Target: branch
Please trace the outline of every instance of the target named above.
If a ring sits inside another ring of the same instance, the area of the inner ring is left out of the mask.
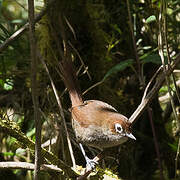
[[[104,158],[106,153],[106,150],[105,150],[100,153],[94,158],[93,157],[93,161],[97,163],[98,165],[98,162]],[[81,175],[76,179],[78,180],[82,180],[87,179],[88,175],[89,177],[89,174],[94,170],[92,169],[87,171],[82,175]]]
[[[39,179],[40,175],[39,170],[40,172],[41,160],[41,127],[42,125],[41,120],[38,109],[39,109],[38,92],[37,70],[38,62],[37,64],[36,45],[35,31],[34,12],[34,1],[30,0],[28,0],[28,9],[29,27],[29,38],[30,42],[31,60],[31,82],[32,96],[34,113],[35,129],[35,164],[34,179],[37,180]]]
[[[0,162],[0,169],[8,169],[6,168],[15,169],[22,169],[29,170],[33,170],[35,169],[35,165],[33,163],[21,162],[11,162],[7,161],[9,162]],[[62,174],[62,170],[56,166],[52,165],[44,164],[42,164],[40,168],[41,171],[53,172],[57,172]]]
[[[149,103],[150,105],[150,103],[155,96],[158,92],[162,85],[165,79],[165,75],[163,71],[161,72],[159,72],[159,74],[156,79],[156,82],[151,90],[147,94],[143,99],[138,107],[135,111],[131,116],[129,119],[130,122],[133,123],[139,118],[146,108]],[[168,76],[172,73],[175,68],[180,62],[180,52],[172,63],[171,62],[170,68],[167,69],[166,74]]]
[[[18,129],[16,123],[12,122],[7,122],[9,121],[0,119],[0,132],[2,132],[11,136],[17,139],[17,140],[20,144],[22,148],[28,148],[30,149],[32,153],[34,153],[34,149],[35,145],[33,141],[30,139]],[[52,153],[43,148],[41,148],[41,153],[43,158],[44,157],[50,163],[57,166],[62,169],[62,173],[66,175],[63,176],[67,177],[71,177],[74,178],[78,176],[71,168],[70,166],[66,165],[63,161],[59,159]]]
[[[27,23],[14,33],[0,45],[0,53],[7,48],[10,44],[24,33],[29,27],[29,23],[27,21]],[[44,15],[45,15],[47,11],[53,4],[56,0],[49,0],[47,4],[46,2],[45,8],[37,15],[36,16],[34,20],[36,24]]]

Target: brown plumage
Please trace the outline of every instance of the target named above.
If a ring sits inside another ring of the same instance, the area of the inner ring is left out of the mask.
[[[93,100],[83,101],[82,97],[75,73],[71,61],[64,61],[60,63],[61,68],[61,72],[63,77],[63,80],[69,92],[70,97],[72,104],[71,112],[72,116],[72,123],[76,136],[77,140],[82,143],[88,145],[101,149],[116,146],[125,142],[129,138],[136,139],[131,133],[131,125],[126,117],[121,114],[117,112],[117,110],[110,105],[104,102],[97,100]]]

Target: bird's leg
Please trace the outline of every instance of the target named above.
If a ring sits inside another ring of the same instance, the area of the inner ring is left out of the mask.
[[[80,148],[84,157],[86,161],[86,171],[88,171],[93,170],[98,163],[94,160],[89,158],[88,157],[86,154],[84,149],[81,143],[79,143]]]

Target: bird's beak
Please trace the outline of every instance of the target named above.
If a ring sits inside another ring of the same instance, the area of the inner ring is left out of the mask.
[[[132,139],[136,140],[136,138],[130,133],[126,133],[126,136]]]

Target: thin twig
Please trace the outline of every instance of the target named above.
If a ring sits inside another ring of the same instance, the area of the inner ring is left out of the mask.
[[[169,65],[172,61],[170,56],[168,41],[167,25],[167,20],[166,15],[167,11],[166,2],[164,2],[165,4],[165,12],[164,17],[165,15],[164,20],[164,38],[165,46],[167,54],[168,63]],[[179,90],[178,90],[174,74],[174,71],[172,74],[173,79],[173,83],[175,87],[176,93],[179,103],[180,103],[180,99]]]
[[[56,143],[57,141],[57,136],[53,138],[48,140],[41,145],[42,148],[45,148]]]
[[[175,160],[175,180],[177,177],[177,172],[178,164],[178,160],[180,149],[180,139],[179,137],[178,143],[176,155]]]
[[[152,110],[148,105],[148,114],[150,121],[152,130],[153,136],[155,147],[156,152],[158,160],[158,164],[160,172],[161,180],[163,180],[164,179],[163,174],[162,162],[161,161],[159,147],[156,135],[155,126],[154,128],[153,117]]]
[[[66,17],[65,15],[64,17],[65,21],[69,28],[73,34],[75,40],[77,40],[76,34],[73,27],[72,26]]]
[[[26,11],[27,11],[29,10],[16,0],[14,1],[22,8]]]
[[[51,30],[53,34],[54,39],[56,43],[58,50],[58,52],[60,56],[63,59],[61,60],[65,60],[66,57],[65,56],[67,52],[68,48],[66,48],[65,31],[64,33],[63,25],[61,19],[59,20],[61,22],[59,23],[61,28],[62,28],[61,31],[61,35],[63,39],[64,43],[64,49],[66,52],[63,51],[61,47],[57,33],[54,29],[52,25],[53,24],[50,24]],[[63,120],[63,122],[65,129],[67,140],[69,150],[72,162],[74,169],[76,166],[76,164],[73,151],[69,135],[65,121],[65,117]],[[53,52],[51,53],[54,55],[54,59],[55,59],[58,65],[59,68],[59,63],[57,57],[55,56]],[[56,70],[60,76],[61,78],[61,75],[58,68],[56,66],[55,68]],[[59,100],[59,96],[57,94],[56,99],[58,98]],[[44,64],[45,62],[42,58],[43,58],[41,55],[41,59],[43,60]],[[47,65],[45,69],[47,69],[48,71]],[[50,73],[49,74],[50,76]],[[55,86],[54,87],[55,89]],[[54,89],[53,90],[54,92]],[[61,115],[61,112],[60,113]]]
[[[63,62],[64,61],[68,61],[72,58],[71,56],[71,52],[69,47],[68,42],[66,35],[65,28],[64,29],[63,17],[62,19],[63,15],[61,14],[59,14],[58,20],[61,33],[62,41],[63,45],[63,55],[61,54]],[[67,126],[66,128],[67,138],[68,146],[71,158],[73,164],[73,168],[77,167],[76,166],[75,158],[74,155],[71,142],[70,139],[69,134],[67,130]],[[56,36],[56,41],[59,48],[58,47],[58,51],[60,51],[61,53],[62,49],[62,48],[60,48],[59,42]],[[60,67],[60,64],[59,65]],[[66,127],[66,124],[65,125]]]
[[[168,45],[168,41],[167,26],[167,20],[166,16],[167,12],[167,5],[165,0],[164,3],[164,7],[165,5],[164,10],[164,18],[163,16],[164,22],[164,41],[167,54],[168,64],[168,66],[171,62],[171,59]],[[171,74],[173,81],[173,85],[174,83],[175,90],[177,97],[177,98],[180,104],[180,100],[179,87],[178,89],[177,84],[176,82],[174,73]],[[180,123],[179,118],[176,119],[178,119],[177,123],[177,127],[176,134],[178,134],[180,130]]]
[[[103,81],[100,81],[96,83],[87,89],[81,94],[84,95],[89,91],[95,87],[103,83],[105,81],[101,80]]]
[[[165,77],[164,72],[160,72],[156,79],[156,81],[154,85],[151,90],[150,89],[146,96],[135,111],[134,112],[129,119],[129,120],[131,123],[135,123],[135,122],[140,116],[144,111],[149,103],[150,103],[155,96],[158,92],[162,85],[165,79]],[[175,59],[171,64],[170,68],[166,71],[166,75],[169,76],[180,62],[180,52]]]
[[[35,169],[35,165],[33,163],[23,162],[13,162],[7,161],[9,162],[5,161],[7,162],[0,162],[0,169],[18,169],[33,170]],[[42,164],[40,168],[41,171],[51,172],[62,173],[62,169],[61,169],[54,165]]]
[[[89,78],[89,80],[93,80],[92,79],[89,73],[86,69],[87,69],[84,63],[84,62],[81,57],[79,53],[75,47],[73,46],[71,42],[68,42],[69,44],[70,45],[77,55],[82,65],[86,71],[87,74]]]
[[[53,89],[58,105],[61,117],[62,117],[63,122],[65,129],[66,134],[67,136],[67,140],[68,144],[71,157],[74,169],[76,166],[75,160],[74,156],[71,143],[70,140],[69,134],[67,128],[65,120],[65,118],[61,102],[59,98],[58,93],[56,89],[55,85],[52,79],[46,64],[43,58],[39,52],[37,52],[42,64],[43,64],[44,67],[47,73],[51,83],[51,85]]]
[[[164,34],[163,30],[164,32],[164,25],[163,27],[164,21],[165,16],[164,18],[165,9],[164,11],[165,1],[163,0],[161,2],[161,5],[159,17],[159,30],[158,43],[159,53],[162,63],[164,69],[165,77],[166,82],[170,98],[170,100],[173,111],[174,117],[175,115],[176,122],[178,122],[178,118],[177,113],[175,108],[175,104],[173,98],[172,91],[170,85],[170,80],[168,75],[166,73],[168,67],[169,70],[170,66],[170,63],[169,65],[170,61],[167,66],[166,67],[165,63],[163,48],[164,42],[163,40]],[[178,130],[180,130],[179,123],[177,123],[178,127]]]
[[[133,26],[131,16],[129,0],[127,0],[128,13],[129,19],[129,24],[131,32],[131,34],[133,42],[134,50],[137,64],[138,68],[138,72],[139,76],[138,76],[140,84],[145,89],[143,99],[142,97],[142,102],[143,102],[146,96],[146,94],[150,86],[157,75],[159,73],[160,69],[160,67],[156,72],[151,79],[147,85],[146,89],[145,86],[145,80],[144,82],[143,71],[143,66],[141,66],[140,59],[139,61],[139,56],[137,50],[136,42],[135,37],[133,30]],[[159,164],[159,167],[162,167],[160,157],[158,151],[159,153],[159,147],[157,141],[156,143],[157,139],[157,138],[154,138],[154,142],[156,147],[157,156],[159,161],[158,160]],[[156,135],[155,129],[153,129],[154,126],[154,122],[153,122],[149,112],[149,118],[151,123],[152,130],[153,130],[155,131],[153,131],[154,137],[156,137],[155,133]],[[163,179],[163,175],[162,170],[163,172],[162,168],[160,168],[161,174],[161,179]],[[148,113],[149,111],[150,112],[150,108],[148,106]],[[142,71],[141,70],[142,67]]]
[[[149,89],[150,85],[152,85],[152,84],[159,73],[161,71],[162,67],[163,66],[160,66],[157,71],[153,74],[153,76],[148,83],[144,91],[143,97],[142,98],[142,102],[146,96]]]
[[[37,86],[38,88],[37,75],[37,68],[38,62],[37,64],[36,49],[35,28],[34,15],[34,1],[30,0],[28,0],[28,7],[29,25],[29,35],[31,54],[31,81],[32,97],[34,109],[35,130],[35,139],[36,137],[35,146],[35,164],[34,179],[37,180],[38,180],[40,176],[39,174],[41,163],[41,125],[42,125],[38,109],[39,109],[38,93]]]
[[[131,39],[132,37],[134,51],[137,64],[138,70],[138,75],[139,81],[142,86],[144,86],[143,74],[141,72],[141,66],[139,58],[137,49],[136,42],[133,29],[133,25],[131,15],[129,0],[126,0],[127,4],[128,16],[129,20],[129,24],[131,35]]]
[[[166,49],[167,53],[168,63],[168,68],[171,61],[170,56],[167,39],[167,35],[166,18],[166,2],[163,0],[161,0],[161,11],[159,17],[159,54],[161,58],[162,62],[164,66],[164,71],[166,72],[164,59],[163,48],[163,43],[164,42]],[[177,127],[176,134],[179,134],[180,130],[180,124],[178,116],[176,111],[175,104],[173,98],[172,91],[170,87],[170,81],[169,76],[166,75],[166,81],[170,98],[170,100],[173,111],[174,116],[176,121]],[[177,165],[179,153],[179,148],[180,147],[178,147],[175,160],[175,178],[176,180],[177,172]],[[173,81],[174,85],[175,85],[177,97],[179,102],[180,102],[179,92],[176,84],[174,75],[172,72]],[[163,36],[164,37],[164,41],[163,40]],[[162,31],[163,33],[160,32]],[[179,144],[177,145],[179,146]]]

